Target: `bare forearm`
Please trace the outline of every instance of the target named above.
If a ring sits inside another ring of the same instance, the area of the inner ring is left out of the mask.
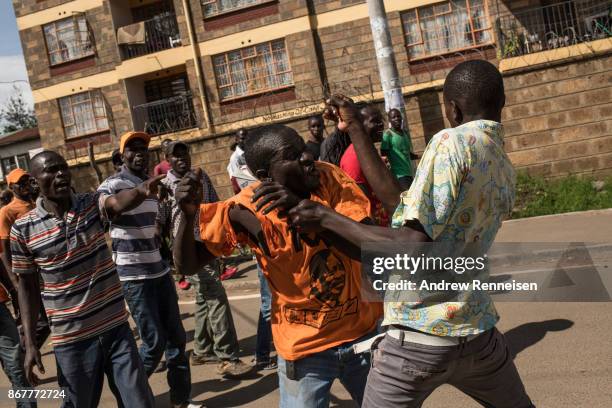
[[[6,275],[10,280],[14,288],[17,288],[18,283],[18,279],[16,275],[12,273],[12,261],[10,245],[10,241],[11,240],[7,239],[0,240],[0,244],[2,247],[2,252],[0,255],[1,260],[6,270]],[[10,288],[5,286],[7,290]]]
[[[7,291],[12,294],[15,290],[16,289],[14,284],[12,280],[10,279],[9,274],[3,264],[4,263],[0,263],[0,284],[2,284]]]
[[[355,123],[350,126],[348,131],[352,141],[360,163],[361,168],[373,191],[389,213],[393,213],[399,203],[401,191],[398,181],[393,175],[381,159],[374,145],[369,137],[365,132],[361,124]]]
[[[409,228],[399,228],[395,229],[371,225],[367,225],[354,221],[349,218],[334,212],[329,212],[323,218],[321,223],[322,227],[339,235],[356,247],[360,248],[367,242],[395,241],[402,242],[427,242],[431,240],[425,233]]]
[[[108,217],[112,219],[119,216],[123,213],[131,210],[137,207],[148,197],[144,189],[137,187],[130,189],[124,190],[107,198],[104,204]]]
[[[213,260],[214,256],[200,243],[196,241],[194,232],[195,222],[195,217],[182,215],[173,247],[173,260],[178,273],[185,275],[193,275],[199,272],[205,264]]]
[[[19,287],[18,291],[22,325],[23,325],[26,348],[32,347],[36,348],[35,331],[36,323],[38,319],[38,315],[40,310],[40,289],[37,274],[29,274],[27,275],[22,275],[19,280]]]

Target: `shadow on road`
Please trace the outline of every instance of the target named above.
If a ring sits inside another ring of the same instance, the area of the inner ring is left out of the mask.
[[[569,329],[574,325],[573,321],[565,319],[555,319],[544,321],[527,323],[514,328],[508,331],[504,334],[506,338],[513,356],[515,356],[527,348],[542,340],[548,332],[561,331]]]
[[[203,401],[198,400],[193,402],[198,402],[205,403],[207,407],[213,408],[218,407],[236,407],[244,405],[264,397],[278,388],[278,378],[276,373],[261,377],[258,381],[240,388],[241,380],[223,379],[216,379],[203,381],[192,384],[192,395],[199,395],[206,392],[219,393],[228,390],[228,391]],[[169,398],[168,393],[164,393],[156,396],[156,406],[162,406]]]

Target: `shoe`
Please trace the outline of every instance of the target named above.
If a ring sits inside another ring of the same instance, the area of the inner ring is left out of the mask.
[[[238,271],[238,267],[227,267],[221,275],[220,278],[222,281],[225,280],[232,278]]]
[[[183,290],[189,290],[191,286],[190,282],[188,281],[183,277],[179,280],[178,284],[179,288]]]
[[[192,365],[216,364],[221,362],[220,358],[213,354],[209,354],[199,355],[192,353],[190,358],[191,364]]]
[[[167,364],[165,360],[162,360],[158,365],[154,371],[154,373],[158,373],[166,371],[167,367]]]
[[[267,360],[259,360],[253,359],[251,363],[254,368],[258,371],[262,371],[275,370],[279,367],[278,366],[275,358],[270,358]]]
[[[253,367],[245,363],[240,360],[236,360],[232,361],[224,361],[219,364],[217,368],[217,373],[225,377],[236,378],[246,375],[252,371]]]
[[[181,404],[172,404],[173,408],[206,408],[206,406],[204,404],[192,402],[193,401],[189,401]]]

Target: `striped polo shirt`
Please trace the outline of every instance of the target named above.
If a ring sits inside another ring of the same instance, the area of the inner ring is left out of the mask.
[[[43,207],[41,197],[37,201],[36,208],[26,214],[15,222],[10,233],[13,272],[17,274],[30,274],[39,272],[43,282],[42,297],[50,325],[52,344],[59,345],[80,341],[105,332],[127,321],[127,313],[121,285],[105,239],[101,215],[99,211],[99,193],[88,193],[73,195],[71,208],[62,219],[46,211]]]
[[[113,259],[117,266],[117,270],[121,281],[141,280],[158,278],[168,273],[170,269],[167,263],[161,258],[160,249],[161,242],[157,230],[157,219],[159,208],[158,200],[154,198],[147,198],[137,207],[110,221],[110,234],[112,241]],[[97,190],[102,194],[100,204],[109,195],[115,194],[123,190],[133,188],[145,181],[128,171],[124,166],[121,171],[105,180]]]

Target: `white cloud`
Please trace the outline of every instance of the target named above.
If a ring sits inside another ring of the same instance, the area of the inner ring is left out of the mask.
[[[10,56],[0,56],[0,105],[3,105],[6,100],[14,93],[12,81],[23,80],[28,81],[27,71],[23,55],[14,55]],[[25,82],[16,82],[13,84],[22,91],[25,101],[31,106],[33,106],[33,99],[31,89],[29,83]]]

